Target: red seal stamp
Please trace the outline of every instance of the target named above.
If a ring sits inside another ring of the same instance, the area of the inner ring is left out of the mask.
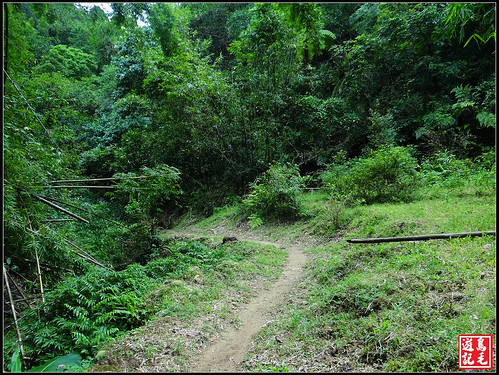
[[[493,369],[493,348],[492,346],[493,342],[492,335],[459,335],[459,369]]]

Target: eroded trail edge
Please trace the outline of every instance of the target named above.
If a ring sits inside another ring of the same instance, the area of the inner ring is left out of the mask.
[[[241,325],[237,328],[231,328],[221,334],[217,340],[209,344],[201,354],[192,358],[191,364],[187,370],[191,372],[234,372],[241,371],[240,364],[251,347],[254,338],[266,323],[276,318],[280,309],[289,299],[291,290],[297,285],[304,273],[304,267],[307,257],[300,246],[295,245],[284,248],[288,251],[288,261],[279,278],[259,294],[242,307],[238,315]],[[265,244],[271,244],[277,247],[283,247],[276,243],[253,240],[250,241]]]

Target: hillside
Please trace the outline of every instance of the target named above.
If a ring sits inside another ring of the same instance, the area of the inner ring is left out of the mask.
[[[495,237],[472,238],[399,243],[354,245],[346,242],[346,238],[368,236],[398,236],[431,233],[472,231],[495,227],[495,196],[480,197],[451,195],[446,198],[425,199],[411,204],[384,204],[346,209],[343,229],[333,236],[318,236],[313,234],[308,220],[289,224],[270,224],[251,230],[236,207],[226,207],[210,218],[179,226],[164,233],[166,237],[177,236],[195,238],[233,239],[243,242],[275,241],[274,245],[286,251],[288,258],[277,279],[254,287],[252,297],[237,301],[228,312],[225,323],[214,323],[210,316],[200,313],[194,320],[178,321],[177,317],[161,318],[139,330],[118,340],[91,371],[110,369],[117,371],[295,371],[317,372],[328,371],[381,372],[430,371],[445,372],[457,370],[456,336],[465,332],[495,334]],[[323,207],[325,196],[322,192],[311,192],[306,198],[308,208],[318,214]],[[168,351],[165,341],[165,332],[169,342],[177,342],[180,348],[175,352]],[[294,260],[298,253],[305,255],[307,262]],[[128,360],[122,355],[132,347]],[[226,296],[219,304],[229,303]]]

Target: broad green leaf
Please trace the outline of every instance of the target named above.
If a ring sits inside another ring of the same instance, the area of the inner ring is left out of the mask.
[[[18,346],[15,350],[13,355],[11,359],[11,372],[21,372],[21,365],[20,350]]]
[[[62,372],[70,366],[79,365],[82,359],[80,355],[76,353],[71,353],[64,356],[57,357],[39,366],[31,368],[28,372]]]

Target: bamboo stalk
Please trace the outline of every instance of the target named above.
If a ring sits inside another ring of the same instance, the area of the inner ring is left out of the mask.
[[[22,278],[26,281],[29,282],[33,282],[29,280],[25,277],[14,270],[11,270],[11,272],[15,274],[21,278]],[[32,263],[32,262],[34,262],[27,259],[23,259]]]
[[[39,279],[42,302],[45,302],[44,297],[44,292],[42,279],[40,266],[39,259],[37,251],[36,246],[34,247],[35,253],[36,263],[37,267],[37,271]],[[33,231],[30,219],[28,214],[26,210],[26,215],[30,229]]]
[[[22,301],[26,302],[26,303],[31,310],[33,308],[29,302],[27,301],[31,298],[27,298],[24,294],[21,289],[17,284],[10,274],[7,273],[7,275],[11,282],[12,282],[16,289],[19,293],[21,295],[22,299],[16,301]]]
[[[75,244],[69,240],[67,239],[63,239],[72,246],[76,248],[82,253],[89,258],[95,261],[97,261],[94,257],[80,247]]]
[[[102,264],[96,260],[89,254],[87,253],[82,249],[78,246],[70,241],[66,239],[64,239],[64,241],[79,250],[84,254],[79,253],[73,250],[70,251],[72,251],[79,256],[101,267],[113,272],[115,271],[111,269]]]
[[[101,215],[99,215],[95,213],[90,212],[90,211],[72,204],[53,198],[47,198],[59,203],[64,204],[69,206],[87,213],[94,216],[112,223],[129,230],[134,230],[134,228],[131,228],[116,221],[112,220],[109,219]]]
[[[39,258],[36,247],[35,248],[35,256],[36,260],[37,270],[38,275],[40,284],[40,289],[42,302],[45,302],[44,295],[44,290],[43,286],[41,270],[39,260]]]
[[[149,178],[153,176],[135,176],[137,177],[117,178],[113,177],[107,178],[84,179],[66,180],[57,180],[49,182],[51,183],[71,183],[79,182],[100,181],[110,181],[114,180],[133,179],[138,179]]]
[[[92,263],[108,270],[114,272],[114,270],[110,269],[105,266],[94,260],[89,258],[82,254],[73,250],[70,250],[78,256]]]
[[[95,189],[114,189],[118,187],[116,186],[97,186],[79,185],[51,185],[47,186],[43,186],[43,187],[48,188],[55,188],[53,189],[60,188],[64,188],[71,189],[76,188]]]
[[[15,325],[16,328],[19,345],[21,357],[22,358],[24,359],[24,350],[22,342],[22,338],[21,334],[17,320],[16,310],[15,309],[15,305],[12,296],[8,280],[7,273],[5,266],[5,264],[3,264],[3,273],[6,287],[8,292],[10,303],[11,308]]]
[[[50,206],[75,218],[80,221],[87,223],[89,223],[87,220],[63,208],[58,206],[51,202],[46,198],[36,195],[25,190],[21,188],[14,186],[15,189],[19,191],[24,192],[42,202]],[[7,181],[5,181],[6,183],[10,185],[11,183]]]
[[[75,253],[75,254],[88,261],[101,267],[114,272],[114,270],[110,269],[99,262],[92,257],[82,249],[70,241],[64,238],[62,239],[72,246],[83,252],[87,254],[89,256],[85,256],[85,255],[80,253],[73,250],[69,250],[71,251]],[[32,230],[33,229],[26,228],[28,231],[36,235],[40,235],[41,234]]]
[[[55,269],[62,270],[68,273],[69,273],[73,274],[74,272],[68,269],[62,267],[52,266],[41,264],[40,263],[40,268],[52,271]],[[17,258],[15,259],[20,259],[26,262],[31,263],[36,263],[35,261],[25,258]],[[25,278],[25,277],[18,273],[13,270],[10,270],[14,273],[18,276],[19,276],[25,279],[26,281],[31,282],[33,281],[31,281]]]
[[[90,222],[89,221],[57,205],[56,205],[48,200],[39,196],[35,195],[32,196],[34,197],[40,201],[50,206],[51,207],[56,209],[67,214],[68,215],[73,217],[80,221],[84,222],[88,224]]]
[[[49,222],[47,223],[54,222],[62,222],[75,221],[72,219],[45,219],[47,220],[43,220],[43,222]]]
[[[469,236],[472,237],[480,237],[484,235],[494,235],[495,237],[496,231],[485,231],[483,232],[470,232],[458,233],[436,234],[424,235],[412,236],[390,237],[371,238],[355,239],[347,239],[346,241],[350,243],[377,243],[388,242],[411,241],[417,241],[435,239],[440,239],[461,238]]]
[[[37,296],[31,296],[33,297],[28,297],[14,300],[14,302],[26,301],[31,300],[37,299],[41,297]],[[10,275],[9,276],[10,278]]]
[[[27,99],[24,96],[20,90],[17,85],[4,69],[4,74],[8,77],[11,82],[13,86],[24,100],[30,110],[34,115],[38,122],[49,136],[51,136],[50,132],[48,130],[43,124],[37,113],[35,111],[31,106]],[[53,138],[49,138],[53,141],[54,142]],[[59,151],[61,150],[58,147]]]

